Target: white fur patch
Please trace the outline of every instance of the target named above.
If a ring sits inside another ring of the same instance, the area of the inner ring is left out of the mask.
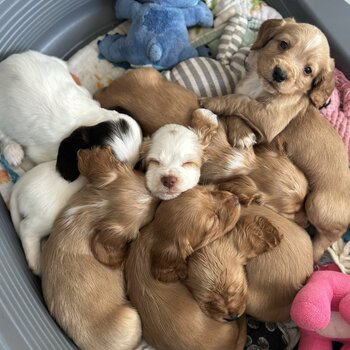
[[[197,135],[191,130],[183,126],[174,124],[168,124],[157,130],[152,136],[150,149],[146,157],[147,160],[153,160],[156,162],[150,162],[146,174],[146,183],[148,188],[153,195],[161,199],[166,200],[174,198],[183,192],[195,186],[199,182],[202,152]],[[163,185],[162,180],[164,176],[172,176],[176,178],[176,184],[170,189]]]
[[[83,87],[78,85],[74,82],[66,64],[63,60],[34,51],[28,51],[19,54],[15,54],[0,62],[0,141],[4,149],[10,140],[19,140],[27,156],[35,163],[39,163],[56,159],[60,142],[78,127],[95,125],[105,120],[118,120],[121,116],[128,122],[131,131],[126,142],[125,148],[119,150],[119,155],[132,164],[137,163],[138,148],[141,141],[140,137],[141,131],[137,123],[130,117],[111,110],[102,109],[99,103],[93,99],[89,92]],[[16,164],[22,160],[23,156],[18,148],[10,145],[10,149],[6,151],[11,163]]]
[[[15,228],[21,240],[28,263],[34,273],[40,274],[40,243],[41,239],[50,233],[54,221],[58,214],[67,203],[72,195],[81,189],[87,181],[82,175],[76,180],[72,182],[67,182],[60,176],[56,170],[56,160],[38,165],[24,174],[14,185],[10,200],[10,211],[12,220]]]
[[[22,148],[18,143],[14,142],[11,141],[4,146],[2,151],[6,160],[8,161],[10,165],[17,166],[19,166],[22,161],[24,157],[24,152]]]
[[[235,89],[235,93],[240,94],[242,94],[248,96],[253,99],[256,99],[261,95],[266,92],[266,90],[263,84],[256,71],[252,69],[252,71],[247,75],[245,79],[242,79]]]
[[[230,160],[230,162],[228,164],[228,168],[233,170],[240,169],[241,169],[244,162],[244,158],[242,154],[238,153]]]
[[[250,134],[237,142],[237,147],[240,148],[249,148],[256,144],[256,135],[254,133],[250,133]]]
[[[310,51],[315,49],[316,48],[322,43],[322,39],[321,35],[317,34],[318,35],[313,36],[309,42],[306,45],[304,49],[304,52]]]
[[[218,126],[218,120],[217,115],[213,113],[213,112],[208,109],[202,108],[200,108],[196,110],[196,111],[200,112],[203,117],[204,118],[205,118],[214,126]]]

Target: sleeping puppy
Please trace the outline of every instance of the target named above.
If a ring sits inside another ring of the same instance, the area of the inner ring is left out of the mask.
[[[99,101],[104,108],[127,111],[140,125],[146,135],[152,135],[160,128],[169,123],[178,124],[184,126],[191,126],[195,131],[201,128],[203,124],[203,115],[208,113],[203,109],[199,109],[198,97],[191,91],[173,82],[168,81],[157,71],[151,68],[141,68],[129,71],[115,80],[108,86],[95,93],[94,98]],[[205,160],[202,165],[201,172],[201,182],[206,183],[217,182],[228,179],[236,174],[244,174],[254,159],[254,152],[248,146],[255,143],[255,134],[249,129],[249,133],[244,134],[246,127],[240,119],[236,117],[237,129],[241,123],[240,138],[234,141],[240,148],[233,148],[227,136],[226,118],[221,118],[216,129],[216,133],[212,135],[211,141],[205,149],[204,154]],[[212,114],[213,118],[217,116]]]
[[[140,237],[131,244],[125,267],[128,295],[132,303],[139,313],[142,321],[143,336],[147,343],[158,350],[195,350],[199,349],[214,350],[238,350],[243,349],[246,341],[246,321],[244,317],[236,321],[221,323],[214,321],[203,313],[185,286],[179,282],[169,283],[162,283],[154,278],[151,271],[152,255],[159,242],[159,235],[163,235],[168,232],[183,238],[179,241],[173,243],[172,248],[164,251],[164,259],[169,252],[171,258],[177,250],[176,245],[182,246],[184,256],[193,250],[183,234],[191,229],[199,235],[201,240],[212,231],[217,236],[223,235],[225,231],[224,227],[232,227],[238,218],[239,214],[239,208],[233,205],[232,195],[227,193],[215,191],[209,187],[195,187],[172,200],[161,203],[156,212],[154,221],[142,229]],[[228,198],[231,203],[226,203]]]
[[[54,221],[61,210],[68,202],[70,197],[81,189],[86,182],[85,177],[79,176],[77,156],[77,151],[82,148],[89,148],[93,146],[110,146],[116,158],[133,166],[140,147],[142,137],[139,129],[135,134],[123,118],[115,121],[106,121],[90,127],[81,127],[76,130],[60,144],[57,161],[57,171],[56,167],[56,161],[42,163],[25,173],[17,182],[13,188],[10,200],[10,209],[12,221],[21,241],[29,267],[35,274],[40,275],[40,242],[43,237],[49,235]]]
[[[235,228],[229,233],[197,251],[188,258],[188,277],[185,283],[198,303],[204,313],[218,321],[223,322],[237,319],[243,315],[247,306],[248,286],[246,274],[244,267],[250,260],[263,253],[264,253],[277,246],[283,238],[281,233],[264,216],[246,216],[243,214]]]
[[[236,319],[244,312],[262,321],[269,322],[283,321],[289,319],[289,315],[291,304],[296,294],[306,281],[313,271],[313,260],[311,240],[306,232],[296,224],[264,206],[252,205],[242,209],[241,216],[234,230],[224,237],[193,253],[188,260],[188,276],[186,283],[202,310],[208,315],[217,320],[224,320],[228,318]]]
[[[152,68],[131,69],[127,73],[116,79],[108,86],[96,92],[93,97],[100,103],[103,108],[116,110],[120,109],[125,110],[138,121],[143,131],[147,135],[151,135],[162,126],[166,124],[179,124],[185,126],[189,125],[193,112],[199,108],[198,96],[193,92],[184,88],[178,84],[167,80],[156,70]]]
[[[218,189],[229,191],[237,195],[242,204],[248,205],[253,202],[267,207],[305,227],[307,226],[307,222],[306,215],[304,211],[304,201],[308,191],[308,183],[303,173],[291,162],[286,153],[286,144],[278,137],[269,145],[260,145],[255,147],[255,151],[256,159],[248,174],[241,176],[236,176],[229,180],[218,184]]]
[[[28,51],[23,53],[11,55],[0,63],[0,139],[1,151],[10,165],[16,166],[21,165],[27,167],[26,170],[35,164],[56,159],[60,142],[74,130],[82,125],[87,126],[94,125],[102,121],[123,119],[130,130],[130,136],[140,132],[139,126],[131,117],[101,108],[99,104],[92,98],[87,90],[76,83],[69,72],[67,64],[62,60],[33,51]],[[136,163],[138,154],[134,154]],[[22,164],[22,160],[27,160]]]
[[[146,135],[150,135],[166,123],[173,123],[183,125],[189,125],[194,111],[200,107],[198,97],[193,91],[189,90],[178,84],[168,80],[156,70],[152,68],[141,68],[131,70],[116,79],[108,86],[98,91],[94,94],[94,98],[100,103],[103,108],[111,109],[124,112],[131,115],[140,125],[143,131]],[[255,134],[238,118],[230,118],[229,122],[234,124],[235,128],[239,130],[239,137],[236,137],[236,133],[232,133],[226,128],[227,120],[223,117],[220,122],[227,132],[228,139],[232,146],[248,147],[256,143],[256,139]]]
[[[240,82],[234,94],[202,101],[203,106],[220,115],[236,115],[244,119],[252,128],[256,130],[265,142],[271,142],[277,135],[281,135],[288,144],[287,154],[305,175],[310,186],[310,191],[306,199],[305,208],[308,219],[318,230],[313,240],[314,262],[318,261],[326,248],[340,238],[350,224],[350,177],[346,150],[340,137],[326,119],[322,117],[318,109],[326,102],[334,87],[333,71],[334,63],[330,56],[329,46],[326,37],[319,29],[309,24],[297,23],[292,19],[273,19],[264,22],[252,47],[253,64],[245,79]]]
[[[194,118],[198,129],[193,129],[177,124],[167,124],[158,129],[150,138],[143,142],[142,146],[141,155],[143,159],[143,166],[146,171],[146,184],[151,193],[158,198],[164,200],[168,200],[176,197],[181,193],[197,185],[201,172],[201,168],[204,158],[204,151],[210,142],[211,138],[215,135],[218,125],[216,115],[205,109],[195,111]]]
[[[172,282],[186,277],[186,260],[188,256],[201,247],[218,238],[233,228],[238,219],[240,209],[238,198],[229,192],[216,190],[213,186],[199,186],[183,193],[178,197],[170,201],[163,201],[159,206],[156,217],[148,227],[148,231],[154,232],[154,244],[150,252],[151,266],[152,273],[155,278],[164,282]]]
[[[48,308],[51,314],[62,328],[73,340],[79,348],[95,350],[124,349],[133,350],[141,340],[141,323],[138,314],[126,299],[124,287],[124,275],[121,267],[127,252],[127,244],[137,237],[140,228],[152,220],[157,203],[146,189],[143,175],[134,171],[127,165],[115,159],[110,149],[79,150],[78,157],[79,171],[89,180],[85,189],[75,194],[55,222],[51,234],[44,245],[41,258],[42,274],[42,290]]]
[[[146,171],[146,184],[151,193],[158,198],[165,200],[174,198],[183,192],[195,186],[199,180],[203,183],[214,182],[232,177],[233,174],[245,174],[251,166],[255,158],[254,152],[250,150],[241,151],[235,150],[229,145],[223,128],[218,124],[216,115],[205,109],[197,109],[193,114],[191,122],[191,128],[176,124],[167,124],[159,128],[150,138],[143,142],[141,149],[141,154],[143,167]]]

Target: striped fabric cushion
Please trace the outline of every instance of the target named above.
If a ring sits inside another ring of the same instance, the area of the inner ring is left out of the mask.
[[[246,33],[248,26],[248,20],[241,15],[237,15],[230,18],[219,41],[218,52],[216,60],[206,57],[195,57],[182,62],[169,71],[163,72],[163,74],[168,80],[172,80],[193,91],[198,95],[204,97],[210,97],[219,96],[232,93],[238,81],[242,78],[245,73],[245,60],[249,52],[249,47],[240,48],[243,38]]]
[[[213,97],[233,93],[235,87],[237,83],[245,74],[245,60],[249,52],[249,48],[245,47],[238,50],[238,51],[231,59],[228,65],[225,65],[218,61],[210,58],[202,57],[198,57],[187,60],[180,63],[176,67],[169,71],[164,72],[163,75],[169,80],[174,81],[187,88],[193,91],[198,95],[204,97]]]

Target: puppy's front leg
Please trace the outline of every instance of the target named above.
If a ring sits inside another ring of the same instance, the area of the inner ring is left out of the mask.
[[[226,96],[204,99],[200,101],[201,105],[219,115],[230,116],[238,116],[245,120],[248,124],[260,134],[261,138],[265,140],[269,143],[278,135],[299,112],[292,108],[286,108],[281,102],[260,102],[244,95],[236,94],[226,95]]]

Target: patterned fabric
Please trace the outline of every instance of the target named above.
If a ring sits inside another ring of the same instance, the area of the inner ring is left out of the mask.
[[[224,65],[214,59],[201,57],[197,58],[193,58],[180,63],[170,71],[167,71],[162,74],[169,80],[171,80],[195,92],[198,96],[207,97],[221,96],[227,94],[233,93],[235,86],[245,73],[244,62],[249,52],[249,48],[241,48],[232,58],[229,65]]]

